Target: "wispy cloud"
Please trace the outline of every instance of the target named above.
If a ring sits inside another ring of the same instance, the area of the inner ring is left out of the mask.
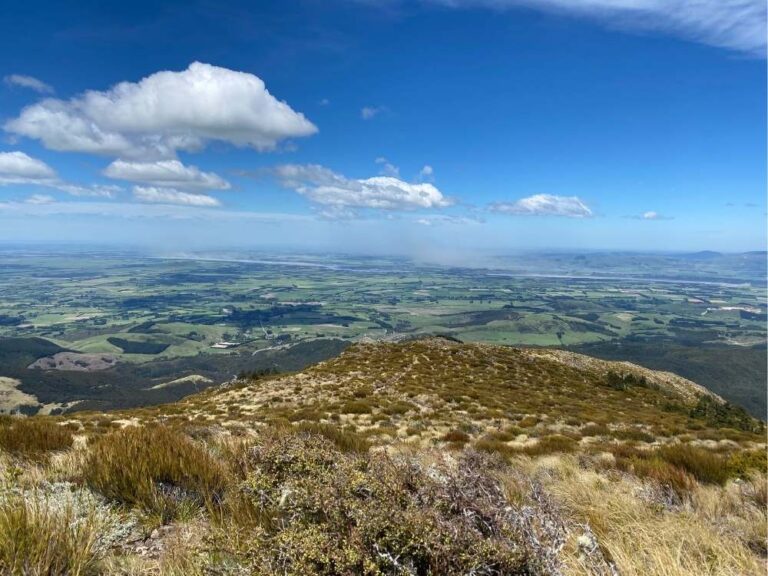
[[[198,167],[185,165],[177,160],[163,160],[147,162],[139,162],[120,160],[115,160],[102,173],[110,178],[160,186],[224,190],[231,188],[230,183],[214,173],[201,171]]]
[[[480,7],[503,9],[522,7],[552,11],[593,19],[614,27],[647,31],[655,30],[676,35],[705,44],[744,52],[765,58],[766,44],[766,2],[762,0],[429,0],[435,3],[457,8]]]
[[[135,186],[133,189],[133,197],[140,202],[162,204],[169,204],[200,207],[215,207],[220,205],[219,200],[211,196],[203,194],[185,192],[170,188]]]
[[[396,178],[400,178],[400,169],[396,166],[389,162],[385,157],[379,157],[374,160],[376,164],[380,165],[380,174],[386,176],[391,176]]]
[[[576,218],[584,218],[593,216],[592,210],[579,198],[575,196],[561,196],[546,194],[537,194],[511,202],[500,202],[492,203],[488,208],[493,212],[515,215],[542,216],[556,216]]]
[[[49,195],[39,194],[34,194],[25,199],[25,203],[29,204],[38,205],[50,204],[55,202],[55,198]]]
[[[27,88],[42,94],[51,94],[55,91],[50,85],[32,76],[16,74],[12,74],[4,77],[4,81],[7,85],[16,86]]]
[[[631,218],[650,221],[657,220],[670,220],[674,217],[664,215],[656,211],[646,211],[638,215],[631,216]]]
[[[372,119],[386,111],[387,111],[387,108],[383,106],[366,106],[361,109],[360,115],[362,119],[367,120]]]

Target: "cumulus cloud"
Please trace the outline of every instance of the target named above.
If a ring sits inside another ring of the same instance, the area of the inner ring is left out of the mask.
[[[10,152],[0,152],[0,185],[7,184],[49,184],[56,181],[56,173],[52,168],[42,161],[31,157],[25,153],[20,151],[14,151]]]
[[[41,205],[50,204],[56,201],[52,196],[43,194],[34,194],[25,199],[25,203],[30,204],[37,205]]]
[[[146,162],[117,160],[109,165],[102,173],[110,178],[160,186],[223,190],[231,188],[230,184],[215,173],[201,171],[197,166],[187,166],[176,160],[162,160]]]
[[[146,187],[142,186],[134,186],[133,191],[133,195],[136,200],[147,203],[180,205],[202,207],[212,207],[219,206],[220,202],[216,198],[203,194],[183,192],[172,188]]]
[[[65,192],[72,195],[79,196],[114,197],[121,187],[95,184],[85,186],[69,183],[61,180],[53,169],[41,160],[32,157],[21,151],[0,152],[0,185],[32,185],[43,186]]]
[[[431,183],[409,183],[390,176],[379,176],[363,179],[350,179],[320,165],[283,165],[275,168],[274,173],[283,185],[297,192],[322,207],[325,212],[343,211],[348,215],[356,209],[403,210],[438,208],[448,206],[453,203],[451,199],[447,198]]]
[[[382,106],[366,106],[361,109],[361,116],[364,120],[368,120],[372,119],[380,114],[386,110],[386,108]]]
[[[47,147],[54,150],[84,152],[134,158],[173,158],[177,150],[195,151],[204,147],[208,141],[221,141],[262,150],[274,149],[283,139],[313,135],[318,130],[308,119],[271,95],[260,78],[252,74],[195,62],[182,72],[164,71],[155,73],[137,82],[122,82],[106,91],[89,91],[69,100],[49,98],[23,109],[20,115],[4,124],[5,131],[39,140]]]
[[[423,178],[428,178],[426,179],[433,177],[434,173],[434,171],[433,167],[429,165],[424,165],[420,171],[419,175]]]
[[[570,197],[545,194],[538,194],[509,203],[505,202],[498,202],[490,205],[490,210],[494,212],[517,215],[559,216],[577,218],[589,217],[593,215],[592,211],[582,200],[575,196]]]
[[[4,81],[7,85],[16,86],[27,88],[42,94],[50,94],[54,92],[53,88],[51,86],[40,80],[31,76],[16,74],[12,74],[4,77]]]
[[[497,9],[524,7],[553,11],[594,19],[610,25],[627,29],[654,30],[676,34],[701,43],[746,52],[765,58],[766,46],[766,3],[762,0],[431,0],[434,2],[453,7],[486,7]]]

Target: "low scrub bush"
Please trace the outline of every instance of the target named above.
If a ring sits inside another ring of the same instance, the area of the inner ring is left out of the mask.
[[[215,507],[221,500],[226,483],[226,474],[223,468],[206,450],[182,433],[162,426],[147,427],[128,427],[101,437],[90,450],[84,473],[86,483],[93,489],[113,500],[131,505],[139,506],[151,513],[158,514],[162,522],[170,521],[191,504]]]
[[[379,452],[364,456],[344,454],[322,437],[275,430],[266,432],[251,452],[250,474],[243,486],[263,520],[260,530],[251,531],[251,539],[245,546],[250,572],[267,575],[302,574],[333,576],[344,574],[549,574],[544,547],[552,545],[546,533],[535,533],[532,538],[521,527],[505,497],[503,486],[489,472],[500,466],[496,459],[474,452],[460,454],[454,467],[434,463],[440,474],[434,474],[406,459]]]
[[[0,447],[13,454],[34,459],[38,459],[45,456],[48,452],[65,450],[71,447],[73,442],[73,436],[71,430],[58,425],[51,421],[34,417],[28,418],[13,417],[4,419],[0,425]]]

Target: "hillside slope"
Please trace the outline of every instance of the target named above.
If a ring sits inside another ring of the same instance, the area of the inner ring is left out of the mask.
[[[339,356],[295,374],[247,377],[164,406],[109,412],[79,413],[62,417],[5,418],[0,425],[0,572],[24,574],[413,574],[557,574],[638,575],[763,574],[766,554],[766,447],[764,425],[691,381],[625,363],[603,361],[567,352],[465,344],[433,338],[401,343],[356,343]]]

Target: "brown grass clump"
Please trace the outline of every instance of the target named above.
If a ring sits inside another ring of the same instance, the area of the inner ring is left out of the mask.
[[[366,454],[370,448],[370,442],[365,438],[354,432],[343,430],[335,426],[326,424],[306,423],[301,423],[295,428],[299,432],[321,436],[332,442],[337,448],[344,452],[348,452]]]
[[[14,417],[3,419],[0,425],[0,447],[12,454],[33,459],[39,459],[45,457],[49,452],[65,450],[71,447],[73,442],[72,431],[46,419]]]
[[[577,446],[578,442],[572,438],[558,434],[543,437],[535,444],[521,449],[521,452],[530,456],[538,456],[556,453],[566,453],[573,452]]]
[[[442,441],[454,443],[464,443],[469,442],[470,438],[469,434],[463,431],[459,430],[452,430],[445,433],[441,438]]]
[[[95,512],[91,511],[83,517],[77,517],[69,504],[57,508],[38,498],[36,494],[12,493],[4,495],[0,503],[0,573],[11,575],[68,575],[77,576],[93,572],[96,561],[95,547],[99,528]]]
[[[162,426],[146,427],[128,427],[101,437],[91,449],[84,469],[85,481],[90,487],[111,499],[127,504],[142,507],[147,511],[158,514],[162,522],[167,522],[180,514],[185,506],[204,505],[210,508],[219,503],[226,485],[226,474],[222,466],[203,448],[182,433]]]
[[[722,457],[707,450],[686,444],[676,444],[661,448],[658,452],[659,457],[665,461],[689,473],[701,482],[722,485],[727,481],[730,475],[726,460]]]

